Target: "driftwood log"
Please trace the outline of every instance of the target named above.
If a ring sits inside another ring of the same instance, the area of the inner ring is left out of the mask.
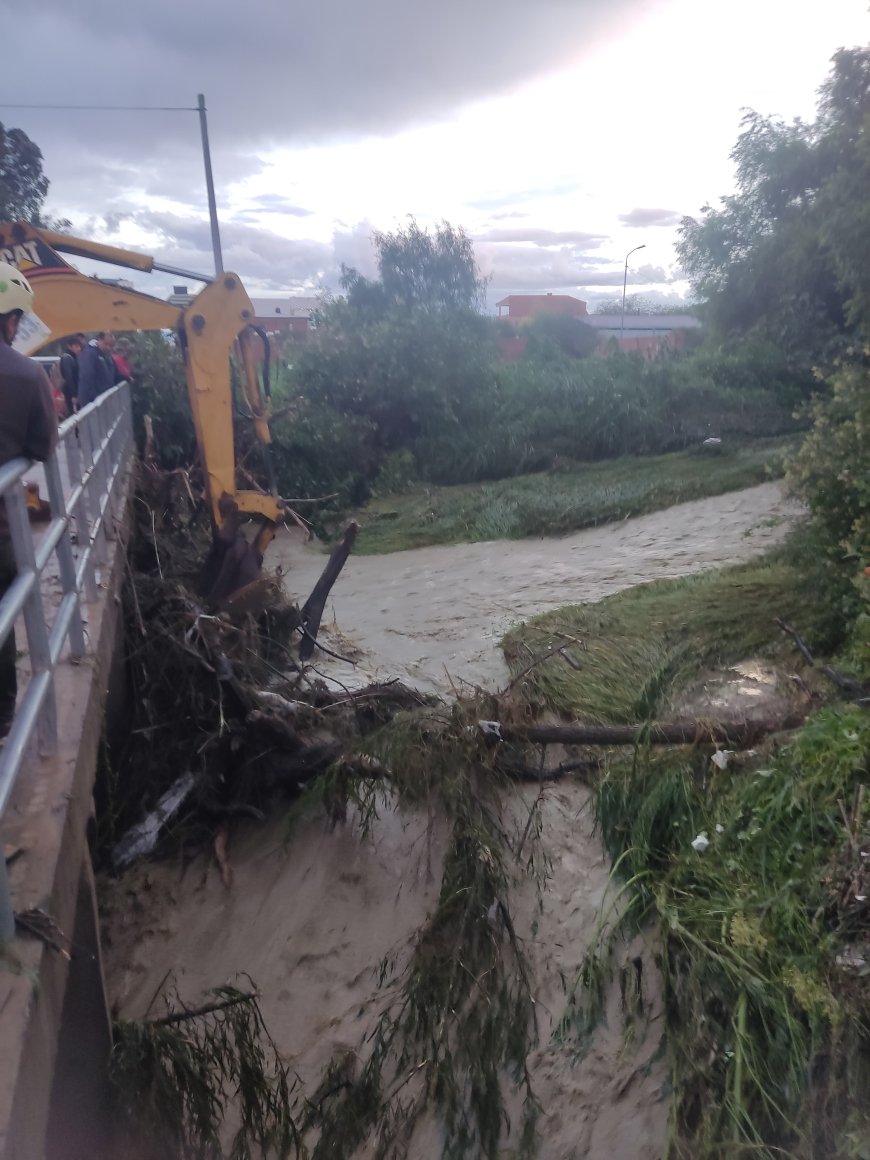
[[[482,731],[501,740],[538,743],[600,746],[609,745],[631,745],[641,742],[656,744],[685,744],[712,742],[730,745],[734,748],[748,748],[763,736],[795,728],[803,722],[803,716],[791,715],[784,718],[729,721],[697,721],[617,726],[598,726],[577,724],[512,726],[495,722],[478,722]]]
[[[348,526],[341,540],[336,546],[314,588],[302,608],[301,617],[303,636],[299,651],[300,659],[304,661],[310,658],[313,653],[326,601],[351,551],[358,532],[358,524],[353,520]]]

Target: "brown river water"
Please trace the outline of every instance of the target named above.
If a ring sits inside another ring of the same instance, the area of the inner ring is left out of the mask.
[[[309,1092],[332,1053],[359,1051],[380,1010],[377,967],[389,952],[405,960],[417,931],[437,902],[446,833],[442,820],[384,803],[370,840],[364,840],[351,820],[334,828],[318,817],[297,828],[288,842],[285,821],[240,824],[230,839],[233,884],[227,889],[212,857],[138,864],[122,877],[101,883],[106,970],[111,1002],[122,1018],[142,1018],[169,974],[183,999],[194,1006],[205,990],[249,973],[262,994],[262,1010],[274,1039]],[[509,625],[549,608],[602,598],[627,586],[742,561],[780,541],[800,510],[772,483],[557,539],[435,547],[376,557],[351,557],[334,589],[324,622],[330,646],[359,656],[356,668],[329,660],[323,670],[352,683],[396,676],[423,689],[447,692],[460,679],[494,689],[508,676],[497,643]],[[642,961],[644,1019],[627,1028],[615,983],[608,997],[607,1015],[582,1056],[550,1035],[565,1007],[564,980],[575,977],[610,885],[610,864],[594,832],[588,789],[566,780],[541,788],[544,840],[553,872],[539,904],[528,882],[517,887],[514,924],[530,960],[540,1042],[529,1058],[529,1071],[542,1108],[538,1153],[542,1160],[658,1160],[665,1148],[669,1104],[667,1063],[660,1050],[662,1011],[651,935],[618,950],[616,967],[635,972]],[[287,534],[271,550],[269,563],[283,563],[292,595],[306,597],[324,564],[324,554]],[[435,1120],[423,1118],[409,1150],[414,1160],[437,1160],[442,1151]],[[505,807],[522,823],[539,790],[525,785]],[[519,1098],[509,1095],[513,1124],[519,1121]],[[502,1155],[513,1155],[510,1136]]]
[[[315,663],[329,675],[356,686],[378,677],[396,677],[422,690],[449,694],[458,680],[495,690],[507,681],[507,670],[498,643],[508,628],[539,613],[565,605],[596,601],[630,586],[743,561],[782,541],[801,508],[783,496],[780,484],[771,482],[738,492],[692,501],[655,513],[559,537],[429,547],[381,556],[351,556],[334,588],[323,619],[324,642],[338,652],[356,659],[356,669],[316,655]],[[308,595],[325,563],[321,548],[302,544],[298,533],[282,533],[269,550],[267,564],[285,569],[287,589],[302,601]]]

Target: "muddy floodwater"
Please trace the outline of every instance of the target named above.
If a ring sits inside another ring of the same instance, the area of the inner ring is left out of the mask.
[[[461,680],[492,690],[506,683],[507,671],[498,643],[513,624],[559,606],[595,601],[638,583],[685,575],[746,560],[782,541],[802,509],[784,496],[780,484],[771,482],[749,489],[674,506],[666,510],[556,538],[429,547],[381,556],[351,556],[335,586],[323,618],[323,642],[357,663],[348,667],[317,653],[314,661],[327,675],[354,686],[376,678],[396,677],[422,690],[447,693]],[[320,547],[302,544],[297,533],[282,533],[269,550],[268,564],[285,569],[287,590],[304,601],[326,561]]]
[[[228,885],[209,849],[192,859],[144,862],[101,884],[103,945],[110,1002],[120,1018],[139,1019],[160,1008],[168,988],[193,1007],[209,989],[229,981],[255,982],[269,1031],[306,1096],[316,1091],[328,1059],[363,1059],[385,999],[378,980],[385,960],[407,965],[418,934],[437,904],[448,833],[447,821],[424,808],[400,809],[387,793],[368,837],[350,819],[337,827],[316,813],[290,831],[280,814],[263,826],[245,821],[233,827],[227,849],[234,876]],[[437,547],[377,557],[351,557],[334,590],[324,622],[329,645],[359,659],[356,668],[325,660],[322,668],[349,682],[398,677],[423,689],[450,692],[452,679],[496,688],[507,676],[497,642],[510,625],[549,608],[597,599],[638,583],[742,561],[781,541],[800,510],[773,483],[562,538]],[[502,808],[517,834],[527,832],[533,803],[540,809],[542,848],[552,870],[540,897],[521,873],[512,893],[513,921],[528,961],[537,1039],[526,1061],[540,1110],[538,1160],[658,1160],[666,1150],[671,1078],[661,1039],[664,1020],[654,932],[648,930],[615,950],[605,1017],[588,1040],[554,1035],[613,883],[610,861],[599,841],[587,786],[567,780],[550,784],[521,786]],[[303,600],[311,590],[327,557],[286,533],[273,547],[268,562],[285,567],[289,592]],[[420,1160],[440,1160],[444,1146],[436,1118],[428,1111],[415,1129],[407,1154]],[[502,1155],[516,1155],[522,1094],[506,1083],[508,1118]],[[748,704],[770,680],[760,667],[743,666],[737,675]],[[634,980],[638,1018],[626,1019],[624,979]],[[370,1160],[375,1144],[369,1139],[352,1160]],[[720,695],[719,685],[691,695]]]

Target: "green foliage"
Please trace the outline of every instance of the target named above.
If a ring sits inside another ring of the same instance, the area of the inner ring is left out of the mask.
[[[455,228],[445,221],[439,224],[432,235],[412,218],[406,228],[392,233],[376,232],[374,236],[381,284],[386,302],[390,305],[407,309],[421,308],[429,312],[476,311],[482,309],[487,285],[477,266],[472,242],[462,228]],[[353,303],[353,271],[346,271],[350,299]]]
[[[481,710],[473,701],[445,710],[398,717],[367,741],[367,751],[389,765],[393,790],[400,802],[428,801],[450,826],[438,901],[431,916],[418,933],[407,965],[400,971],[393,957],[382,963],[380,983],[387,1008],[359,1054],[363,1063],[349,1074],[343,1059],[336,1059],[311,1101],[313,1123],[320,1133],[313,1160],[349,1155],[374,1131],[376,1156],[406,1157],[414,1125],[425,1108],[433,1106],[442,1127],[442,1155],[447,1160],[500,1157],[505,1123],[503,1088],[508,1076],[522,1089],[524,1100],[518,1157],[533,1155],[538,1108],[525,1061],[535,1042],[534,1006],[525,954],[511,918],[510,893],[516,876],[529,873],[541,884],[546,869],[537,858],[537,831],[533,828],[522,861],[513,826],[503,815],[504,782],[473,724]],[[371,817],[370,799],[380,791],[364,780],[351,792],[364,817]]]
[[[43,158],[40,150],[22,129],[4,127],[0,123],[0,221],[22,220],[37,225],[44,224],[42,217],[43,205],[49,189],[49,182],[43,173]]]
[[[666,1028],[673,1082],[671,1155],[683,1160],[730,1156],[850,1157],[866,1129],[863,1101],[870,1077],[870,1012],[863,983],[837,964],[837,957],[866,931],[866,913],[846,885],[862,864],[858,848],[870,832],[870,810],[860,790],[870,776],[870,719],[861,707],[824,709],[783,748],[768,748],[721,772],[710,763],[710,746],[664,750],[640,745],[633,754],[612,754],[594,791],[597,826],[614,864],[614,881],[591,949],[570,988],[558,1036],[583,1048],[600,1015],[613,952],[621,937],[653,919],[661,939]],[[817,613],[801,586],[801,570],[782,557],[710,574],[635,588],[597,604],[548,614],[510,634],[506,647],[513,671],[524,671],[532,659],[550,657],[527,672],[520,687],[533,706],[585,719],[616,722],[666,716],[670,702],[705,669],[751,656],[775,657],[793,650],[772,621],[783,616],[813,639]],[[556,647],[583,641],[581,672],[561,663]],[[701,831],[711,840],[705,853],[696,853],[690,842]]]
[[[168,470],[190,466],[196,454],[196,441],[183,361],[174,339],[161,332],[139,332],[129,336],[132,344],[130,360],[136,371],[136,380],[132,395],[134,423],[140,448],[144,443],[144,416],[149,415],[153,422],[157,456],[161,467]]]
[[[830,395],[815,399],[811,409],[813,426],[789,468],[789,479],[792,485],[807,501],[819,525],[828,534],[828,551],[843,560],[849,560],[853,569],[870,563],[870,368],[864,361],[841,366],[829,379]]]
[[[232,986],[221,986],[209,992],[209,1002],[193,1011],[176,1001],[165,1016],[152,1021],[115,1023],[110,1073],[119,1113],[126,1131],[147,1134],[154,1155],[185,1160],[251,1160],[257,1154],[283,1158],[306,1155],[293,1116],[292,1081],[265,1026],[255,994],[245,993]],[[233,1131],[229,1151],[224,1150],[222,1137],[232,1123]]]
[[[626,315],[639,315],[652,314],[656,315],[695,314],[695,306],[684,301],[660,302],[639,294],[628,294],[625,299],[624,307]],[[612,314],[621,315],[623,311],[623,299],[619,297],[614,299],[599,301],[592,312],[597,315]]]
[[[870,114],[870,48],[841,50],[835,55],[832,73],[822,93],[815,123],[786,122],[748,111],[734,151],[738,193],[722,199],[719,208],[703,207],[701,219],[684,218],[677,252],[697,294],[707,300],[703,316],[719,335],[756,333],[779,345],[797,365],[807,367],[832,360],[845,346],[851,333],[867,324],[870,222],[865,193],[870,172],[867,119]]]
[[[700,451],[636,458],[622,458],[586,464],[563,462],[556,471],[520,476],[498,482],[445,488],[426,487],[375,498],[357,516],[362,528],[356,550],[362,553],[390,552],[424,545],[560,534],[660,509],[670,505],[757,484],[782,473],[783,459],[792,444],[786,439],[741,443],[712,456]],[[527,445],[525,452],[534,463],[533,453]]]
[[[300,393],[313,402],[372,423],[379,451],[384,453],[411,446],[416,438],[439,431],[461,430],[465,414],[493,390],[491,328],[487,319],[466,309],[434,312],[416,306],[386,309],[377,317],[362,315],[350,298],[327,305],[320,313],[317,328],[297,361],[294,377]]]
[[[374,473],[378,458],[374,450],[375,433],[373,424],[364,416],[346,415],[330,407],[307,400],[300,400],[298,404],[271,423],[272,443],[270,452],[281,494],[288,499],[332,496],[330,503],[305,510],[306,518],[311,517],[316,526],[330,512],[363,502],[368,494],[368,482]]]
[[[840,885],[826,876],[848,845],[840,807],[868,777],[870,722],[862,709],[825,710],[763,768],[719,780],[706,777],[703,758],[657,757],[638,752],[634,762],[615,765],[596,791],[596,808],[605,844],[638,890],[625,916],[633,924],[641,920],[638,903],[658,919],[662,937],[667,1027],[674,1070],[674,1154],[692,1158],[755,1153],[760,1155],[847,1156],[844,1126],[859,1111],[868,1079],[870,1025],[861,994],[833,964],[844,941],[843,916],[836,901]],[[688,843],[700,829],[713,837],[705,854],[696,854]]]
[[[527,340],[525,354],[527,358],[553,359],[562,356],[570,358],[586,358],[594,352],[598,344],[599,335],[595,329],[579,319],[565,315],[541,313],[532,319],[523,329],[523,334]]]
[[[724,570],[637,586],[594,604],[567,607],[535,618],[509,633],[503,645],[512,671],[522,673],[534,659],[553,653],[552,659],[536,665],[522,678],[523,695],[537,709],[602,723],[625,723],[662,718],[674,694],[706,669],[722,667],[751,656],[792,658],[793,648],[773,622],[778,615],[815,640],[816,621],[800,583],[800,569],[777,556]],[[582,668],[579,672],[563,661],[556,649],[583,641]]]

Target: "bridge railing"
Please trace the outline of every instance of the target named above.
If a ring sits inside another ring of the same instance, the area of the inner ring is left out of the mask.
[[[30,526],[22,480],[36,465],[25,459],[16,459],[0,466],[0,493],[4,502],[17,575],[0,600],[0,647],[6,642],[20,616],[24,618],[30,674],[19,673],[19,694],[13,723],[0,752],[0,824],[24,759],[34,743],[40,756],[49,757],[57,750],[57,709],[53,673],[63,657],[79,661],[88,651],[81,606],[98,600],[100,569],[107,563],[107,542],[114,538],[123,498],[123,483],[133,444],[129,385],[123,382],[65,421],[59,428],[57,448],[41,467],[44,475],[51,520],[37,533]],[[0,856],[0,941],[14,936],[14,919],[4,860]],[[48,594],[42,581],[47,576],[57,577],[60,598]]]

